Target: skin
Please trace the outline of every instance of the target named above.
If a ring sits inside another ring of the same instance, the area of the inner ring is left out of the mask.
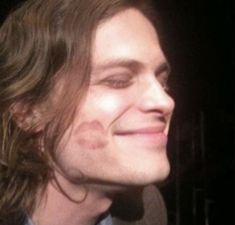
[[[77,137],[77,141],[78,145],[88,150],[93,150],[105,148],[106,144],[107,146],[107,141],[105,138],[105,130],[101,122],[100,122],[96,120],[94,121],[88,122],[84,122],[79,125],[75,131]]]
[[[85,99],[77,111],[73,122],[62,138],[57,150],[57,163],[55,169],[55,176],[66,195],[75,200],[72,201],[60,192],[51,181],[47,187],[45,196],[41,197],[33,216],[33,220],[36,225],[50,225],[54,224],[61,225],[67,224],[74,225],[94,225],[101,213],[106,212],[112,203],[112,196],[116,193],[127,189],[126,188],[143,186],[160,181],[169,174],[169,165],[166,150],[168,129],[175,103],[167,93],[167,80],[169,69],[167,62],[160,45],[156,31],[150,22],[138,11],[134,9],[128,9],[99,25],[94,38],[92,53],[92,67],[91,82]]]

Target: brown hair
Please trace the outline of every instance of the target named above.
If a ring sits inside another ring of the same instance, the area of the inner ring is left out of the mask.
[[[151,14],[145,0],[29,0],[8,16],[0,29],[0,150],[0,224],[10,224],[10,218],[16,219],[18,225],[20,213],[32,213],[35,202],[35,195],[39,187],[45,187],[50,178],[51,170],[50,161],[55,159],[55,150],[58,142],[66,129],[73,119],[73,114],[79,102],[83,99],[89,84],[89,78],[91,67],[91,56],[92,38],[96,28],[102,21],[129,7],[135,7],[144,13],[148,18]],[[34,122],[33,108],[43,106],[42,110],[44,118],[44,124],[43,133],[36,132],[39,121]],[[58,104],[51,105],[49,100],[57,81],[63,79],[63,85]],[[44,150],[40,150],[39,138],[43,142]],[[19,122],[20,113],[24,114],[23,119]],[[32,119],[26,120],[27,114]]]

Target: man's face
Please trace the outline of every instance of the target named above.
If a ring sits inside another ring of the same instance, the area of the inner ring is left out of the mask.
[[[57,152],[58,167],[71,182],[78,182],[82,174],[86,177],[87,182],[95,184],[130,185],[144,185],[164,179],[168,175],[169,167],[166,151],[168,129],[174,106],[173,100],[166,92],[166,81],[169,70],[166,60],[159,43],[158,37],[154,28],[148,20],[138,10],[130,9],[120,13],[98,26],[93,45],[92,56],[92,69],[91,80],[87,95],[77,111],[74,121],[67,131],[62,139]]]

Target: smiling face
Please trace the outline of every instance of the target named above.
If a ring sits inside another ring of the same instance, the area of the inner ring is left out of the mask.
[[[144,185],[162,180],[168,175],[169,167],[166,151],[168,129],[174,106],[173,100],[166,92],[169,69],[166,59],[161,49],[156,31],[149,21],[138,11],[134,9],[127,9],[99,25],[94,38],[92,53],[92,69],[91,80],[86,97],[77,111],[74,121],[66,132],[59,145],[57,153],[57,167],[71,183],[79,181],[82,172],[87,182],[96,184],[133,185]]]

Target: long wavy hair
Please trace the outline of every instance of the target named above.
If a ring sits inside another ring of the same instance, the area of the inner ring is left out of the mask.
[[[34,209],[36,194],[39,189],[44,189],[50,179],[53,170],[51,161],[55,160],[57,144],[73,119],[74,112],[83,98],[89,85],[91,66],[91,52],[93,35],[98,25],[103,21],[128,8],[133,7],[138,9],[151,20],[154,18],[150,7],[146,0],[27,0],[6,18],[0,29],[0,224],[20,224],[20,220],[23,215],[32,213]],[[55,104],[51,103],[55,86],[63,80],[59,99]],[[37,115],[34,115],[34,108],[41,108],[43,113],[43,120],[37,120]],[[43,122],[43,133],[37,129]],[[41,143],[43,143],[43,151],[41,148]]]

